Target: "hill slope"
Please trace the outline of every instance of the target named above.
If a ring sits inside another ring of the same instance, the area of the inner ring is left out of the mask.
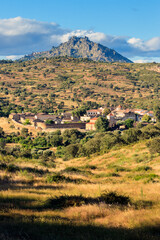
[[[37,53],[33,53],[24,57],[20,60],[29,60],[41,57],[46,57],[65,56],[69,56],[77,58],[88,58],[95,61],[112,62],[127,62],[131,63],[131,61],[118,53],[114,50],[108,48],[100,44],[90,41],[87,37],[81,38],[83,37],[78,37],[72,36],[69,41],[66,42],[61,44],[57,47],[53,47],[50,51],[39,52]]]
[[[31,61],[0,64],[0,116],[8,116],[8,113],[13,110],[21,111],[46,112],[67,111],[88,102],[88,104],[92,103],[90,107],[93,108],[93,104],[98,104],[101,106],[114,107],[120,104],[125,108],[141,108],[150,110],[153,109],[154,104],[158,105],[160,97],[159,90],[160,92],[160,64],[150,63],[146,64],[126,63],[111,63],[95,62],[84,59],[65,57],[55,57],[53,58],[47,58],[35,59]]]

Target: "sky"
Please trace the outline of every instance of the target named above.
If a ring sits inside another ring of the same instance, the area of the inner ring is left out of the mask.
[[[48,50],[52,48],[52,46],[57,46],[61,43],[66,41],[72,36],[87,36],[91,40],[102,44],[117,51],[124,56],[136,62],[160,62],[160,13],[159,15],[160,4],[160,0],[75,0],[1,0],[0,31],[0,59],[15,59],[27,54],[34,52]]]

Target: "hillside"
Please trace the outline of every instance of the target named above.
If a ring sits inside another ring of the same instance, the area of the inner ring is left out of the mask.
[[[85,37],[84,38],[80,37],[73,36],[66,42],[61,44],[57,47],[53,47],[50,51],[39,52],[37,53],[33,53],[22,58],[19,60],[29,60],[42,57],[48,57],[63,56],[67,56],[77,58],[87,58],[95,61],[112,62],[131,62],[130,60],[124,57],[118,53],[114,50],[108,48],[100,44],[98,44],[89,40],[89,38]]]
[[[11,110],[41,112],[46,112],[50,113],[71,110],[80,105],[87,104],[89,108],[97,107],[97,105],[110,107],[119,105],[120,104],[125,108],[140,108],[152,110],[155,103],[158,104],[160,97],[159,90],[160,92],[160,65],[153,63],[144,64],[122,63],[108,63],[96,62],[82,59],[78,59],[66,57],[56,57],[54,58],[42,58],[24,62],[0,63],[0,110],[1,116],[7,116]]]
[[[77,239],[96,239],[129,240],[133,239],[140,240],[159,240],[160,205],[159,196],[159,184],[160,180],[159,171],[160,156],[156,154],[151,155],[146,147],[145,142],[141,142],[134,145],[115,149],[102,156],[93,156],[90,158],[81,158],[68,161],[62,161],[62,159],[55,159],[54,164],[57,166],[53,168],[41,165],[43,162],[37,159],[17,158],[4,156],[0,156],[0,181],[1,185],[0,208],[0,235],[1,239],[9,239],[14,240],[21,239],[28,240],[26,239],[44,240],[53,238],[57,240],[62,239],[70,240]]]

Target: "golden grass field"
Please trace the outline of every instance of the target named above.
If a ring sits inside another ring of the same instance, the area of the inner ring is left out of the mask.
[[[89,158],[78,158],[66,161],[59,159],[54,160],[56,167],[50,169],[46,166],[42,166],[38,160],[24,159],[17,159],[6,157],[1,157],[0,161],[7,164],[13,164],[19,167],[19,171],[10,172],[7,170],[0,170],[1,189],[0,194],[0,239],[10,240],[27,239],[113,239],[137,239],[158,240],[160,236],[160,177],[159,173],[160,167],[160,155],[157,154],[151,155],[146,146],[146,140],[136,144],[124,147],[120,149],[113,149],[109,152],[103,155],[95,155]],[[103,192],[109,193],[114,192],[121,196],[129,196],[130,202],[124,205],[112,203],[109,204],[99,200]],[[56,182],[50,180],[49,176],[55,175],[57,173],[66,178]],[[34,173],[34,169],[42,170]],[[59,202],[54,202],[57,198]]]

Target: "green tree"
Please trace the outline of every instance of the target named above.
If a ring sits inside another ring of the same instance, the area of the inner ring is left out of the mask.
[[[111,111],[109,108],[105,108],[103,114],[105,116],[107,116]]]
[[[27,137],[29,135],[28,130],[27,128],[22,128],[21,133],[21,134],[23,137]]]
[[[142,121],[145,122],[149,122],[151,119],[152,118],[148,115],[146,114],[142,117]]]
[[[96,121],[95,124],[96,130],[99,132],[104,132],[108,130],[108,127],[109,123],[107,119],[103,117],[99,117]]]
[[[155,106],[154,109],[154,114],[156,118],[157,122],[160,122],[160,106]]]
[[[160,138],[155,138],[151,140],[147,143],[147,147],[148,147],[150,152],[153,153],[160,153]]]
[[[130,119],[126,119],[124,122],[125,125],[128,129],[133,127],[134,120],[129,118]]]
[[[55,147],[61,146],[62,144],[63,139],[62,136],[58,135],[55,135],[51,136],[50,140],[50,144]]]
[[[54,124],[54,121],[50,119],[48,119],[44,122],[47,124]]]
[[[79,107],[79,108],[72,111],[72,116],[78,117],[79,119],[79,117],[84,115],[86,113],[86,109],[83,105],[82,107]]]
[[[111,133],[106,134],[102,139],[101,137],[101,144],[100,149],[101,147],[101,152],[105,153],[106,151],[116,145],[116,144],[121,142],[120,136],[117,134],[118,135],[114,135],[114,134],[110,132]]]
[[[4,137],[4,133],[3,128],[0,127],[0,138],[3,138]]]
[[[46,147],[47,145],[47,141],[45,137],[38,137],[33,140],[33,145],[41,148],[42,147]]]
[[[25,119],[24,124],[25,125],[30,125],[31,124],[29,119]]]
[[[2,138],[0,138],[0,151],[3,151],[5,147],[6,144],[4,139]]]
[[[138,141],[141,134],[141,131],[137,129],[131,128],[132,129],[125,130],[122,135],[122,138],[126,144],[132,143]]]
[[[91,139],[87,142],[84,144],[85,155],[89,156],[89,155],[100,151],[100,140],[98,138],[95,138]]]
[[[78,144],[72,144],[68,145],[65,149],[65,159],[75,158],[76,157],[79,150],[80,145]]]

